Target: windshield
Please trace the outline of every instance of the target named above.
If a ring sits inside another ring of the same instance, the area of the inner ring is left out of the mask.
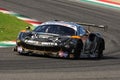
[[[34,31],[37,32],[49,33],[63,35],[75,35],[75,30],[71,28],[65,26],[57,25],[41,25],[43,26],[38,26],[37,29],[36,27]]]

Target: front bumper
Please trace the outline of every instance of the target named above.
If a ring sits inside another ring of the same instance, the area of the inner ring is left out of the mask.
[[[23,49],[23,53],[33,53],[43,55],[45,55],[57,57],[63,57],[67,58],[70,52],[71,53],[70,49],[71,50],[72,49],[66,48],[63,46],[53,45],[55,46],[51,45],[53,46],[48,45],[50,46],[46,46],[40,45],[42,46],[38,45],[34,45],[28,44],[24,42],[20,41],[22,42],[18,42],[16,48],[19,47],[21,47]]]

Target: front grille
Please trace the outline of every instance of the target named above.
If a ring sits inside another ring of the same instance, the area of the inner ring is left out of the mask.
[[[46,38],[37,38],[33,40],[35,41],[44,42],[42,41],[46,42],[50,42],[50,40]]]
[[[26,48],[27,49],[36,50],[43,51],[54,52],[58,52],[60,49],[60,47],[56,46],[40,46],[32,45],[24,43],[21,43],[22,47]]]

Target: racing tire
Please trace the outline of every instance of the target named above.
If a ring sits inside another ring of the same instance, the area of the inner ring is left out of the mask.
[[[103,51],[105,48],[105,44],[104,39],[101,39],[99,46],[98,51],[97,59],[101,59],[103,56]]]
[[[79,59],[80,57],[81,50],[83,47],[83,43],[81,39],[78,39],[77,44],[75,48],[74,57],[74,59]]]
[[[101,59],[103,56],[103,50],[99,50],[99,52],[97,56],[97,59]]]
[[[16,48],[19,55],[26,55],[26,52],[25,54],[24,50],[21,46],[17,46]]]

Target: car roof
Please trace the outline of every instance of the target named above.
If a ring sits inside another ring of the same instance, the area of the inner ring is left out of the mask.
[[[42,25],[59,25],[68,27],[74,29],[76,31],[77,31],[77,27],[82,27],[82,26],[76,23],[72,22],[60,21],[48,21],[41,24]]]

